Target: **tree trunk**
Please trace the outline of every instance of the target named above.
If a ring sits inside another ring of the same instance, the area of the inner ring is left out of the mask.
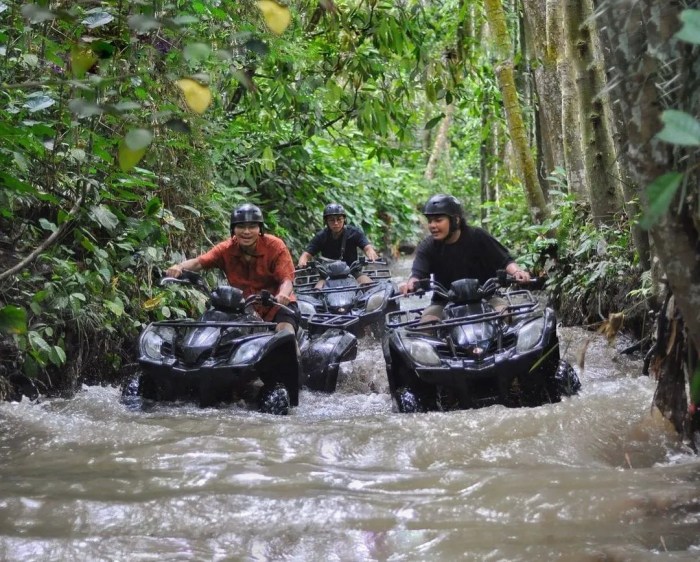
[[[535,220],[541,223],[548,215],[548,211],[543,193],[537,180],[535,164],[527,140],[527,135],[515,85],[513,64],[510,54],[510,40],[507,29],[505,15],[502,4],[499,0],[485,0],[486,15],[492,34],[497,55],[496,76],[503,99],[506,118],[518,168],[522,178],[529,206]]]
[[[536,95],[536,120],[538,156],[538,176],[545,195],[549,187],[547,179],[557,167],[564,167],[563,142],[562,138],[561,117],[562,104],[561,91],[557,69],[557,50],[562,42],[561,30],[556,24],[560,21],[556,13],[560,8],[560,0],[523,0],[526,37],[528,41],[528,49],[536,60],[531,66],[534,67],[534,83]]]
[[[630,173],[638,185],[647,186],[664,173],[675,170],[685,172],[686,182],[661,218],[651,229],[651,235],[687,331],[688,337],[697,352],[700,348],[700,261],[698,254],[700,243],[700,220],[697,215],[700,179],[697,150],[687,150],[659,140],[655,136],[661,128],[661,110],[675,108],[697,116],[700,111],[700,60],[697,49],[673,37],[680,27],[680,3],[642,0],[631,3],[618,0],[610,0],[600,7],[607,24],[607,36],[614,58],[626,64],[616,67],[626,71],[612,82],[611,94],[619,103],[627,128],[629,141],[628,150]],[[644,205],[648,210],[648,202],[643,197]],[[683,373],[676,370],[676,376],[682,377]],[[676,389],[685,385],[673,384]]]
[[[566,0],[563,4],[567,54],[573,64],[578,104],[578,121],[581,127],[581,145],[586,181],[593,220],[597,223],[612,223],[615,215],[620,209],[619,200],[615,185],[606,169],[606,151],[612,151],[612,145],[606,141],[608,137],[603,116],[603,110],[600,98],[596,97],[597,87],[602,86],[596,79],[595,66],[593,62],[593,47],[587,21],[587,14],[581,0]]]
[[[610,93],[610,84],[616,77],[609,72],[603,72],[606,84],[602,94],[605,98],[606,118],[611,135],[616,157],[616,172],[619,182],[625,212],[632,225],[631,230],[633,242],[639,258],[639,263],[643,270],[649,270],[651,266],[651,253],[649,233],[639,226],[638,219],[642,211],[639,199],[639,187],[630,173],[630,166],[627,152],[628,140],[625,120],[619,103],[612,103]],[[619,64],[624,64],[624,60],[618,60],[615,56],[607,34],[600,31],[608,26],[615,26],[616,22],[610,21],[608,11],[599,9],[601,5],[601,0],[586,0],[589,4],[592,13],[591,24],[597,29],[591,34],[595,39],[596,57],[604,69],[614,69]]]
[[[436,168],[441,158],[449,151],[448,138],[448,134],[454,113],[454,104],[448,104],[445,110],[445,116],[442,120],[435,138],[431,153],[424,175],[425,179],[432,181],[434,178]]]
[[[561,85],[561,97],[562,103],[560,128],[562,132],[563,142],[564,165],[567,177],[568,190],[575,195],[578,200],[584,201],[588,198],[585,177],[585,168],[583,158],[581,142],[581,125],[577,108],[577,97],[574,79],[574,69],[568,53],[576,48],[568,45],[569,37],[562,34],[563,46],[558,50],[557,67]],[[552,12],[553,16],[559,17],[559,28],[564,29],[564,13],[561,7],[558,11]]]

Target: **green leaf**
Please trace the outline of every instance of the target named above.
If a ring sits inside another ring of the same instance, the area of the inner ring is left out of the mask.
[[[144,212],[146,216],[154,216],[162,206],[162,201],[157,197],[153,197],[147,202],[145,207]]]
[[[117,216],[105,205],[93,206],[90,213],[90,218],[108,230],[114,230],[119,223]]]
[[[38,332],[34,331],[30,331],[28,334],[28,338],[32,348],[38,351],[42,351],[49,355],[51,350],[51,346],[40,336]]]
[[[663,175],[659,177],[647,187],[646,191],[648,204],[645,212],[639,223],[642,228],[648,229],[658,222],[661,216],[666,213],[683,179],[683,174],[672,172]]]
[[[56,232],[57,228],[57,226],[53,223],[44,218],[40,218],[39,221],[41,227],[45,230],[52,232]]]
[[[98,8],[91,11],[90,15],[85,18],[81,23],[85,25],[90,29],[93,29],[107,24],[114,20],[113,16],[107,12]]]
[[[683,27],[675,35],[676,38],[691,43],[700,44],[700,10],[687,9],[681,12],[680,18],[683,23]]]
[[[184,47],[183,54],[186,60],[191,61],[196,61],[203,60],[207,59],[211,51],[210,46],[203,43],[190,43]]]
[[[57,366],[63,365],[66,361],[66,356],[65,352],[62,347],[58,346],[51,346],[48,357],[51,362],[52,363]]]
[[[700,407],[700,367],[697,367],[692,377],[690,385],[690,397],[693,404]]]
[[[105,300],[104,303],[105,307],[109,309],[115,316],[120,317],[124,312],[124,307],[123,303],[119,297],[117,297],[113,301]]]
[[[138,151],[147,148],[151,143],[153,139],[153,132],[147,129],[140,128],[131,130],[125,135],[124,141],[128,148],[133,151]]]
[[[441,114],[429,120],[426,124],[424,128],[425,130],[429,130],[433,128],[445,117],[445,113],[441,113]]]
[[[17,306],[7,305],[0,309],[0,332],[8,334],[23,334],[27,332],[26,319],[26,310]]]
[[[667,110],[662,113],[662,120],[665,125],[662,131],[657,134],[657,138],[663,141],[674,144],[684,146],[700,146],[700,122],[691,115],[682,111],[674,110]]]

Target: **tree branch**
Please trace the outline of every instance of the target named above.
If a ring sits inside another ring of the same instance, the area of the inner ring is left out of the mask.
[[[65,222],[31,253],[13,267],[1,273],[0,274],[0,281],[1,281],[23,269],[45,250],[56,240],[60,237],[67,228],[71,220],[66,220]],[[76,201],[69,213],[67,218],[70,219],[75,216],[80,209],[83,199],[83,194]]]

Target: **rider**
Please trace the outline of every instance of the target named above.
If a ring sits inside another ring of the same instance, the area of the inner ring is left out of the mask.
[[[277,302],[296,311],[296,299],[293,293],[294,265],[288,248],[280,238],[264,233],[264,222],[263,215],[259,207],[246,203],[233,210],[230,220],[231,237],[215,246],[205,253],[195,258],[186,260],[167,269],[167,275],[178,278],[183,270],[198,271],[217,267],[224,272],[230,285],[241,289],[245,297],[267,290],[274,295]],[[279,306],[256,303],[255,310],[263,320],[277,323],[276,331],[286,330],[294,333],[298,326],[297,315]]]
[[[314,255],[320,253],[323,257],[334,260],[341,260],[350,265],[357,260],[357,249],[361,248],[369,260],[379,260],[378,255],[364,233],[360,228],[346,224],[347,213],[341,204],[331,203],[324,208],[323,217],[326,227],[316,234],[298,260],[298,267],[303,269]],[[359,284],[372,283],[371,278],[365,274],[361,274],[356,277]]]
[[[446,288],[454,281],[465,278],[476,278],[482,284],[488,279],[496,276],[497,270],[503,269],[521,283],[530,281],[530,275],[516,264],[506,248],[485,230],[468,225],[465,220],[462,205],[455,196],[444,194],[436,194],[429,199],[422,210],[427,219],[430,235],[423,239],[417,247],[411,274],[407,282],[401,284],[399,288],[401,293],[406,294],[415,290],[417,282],[434,274],[434,280]],[[444,298],[434,295],[430,304],[423,313],[421,322],[440,320],[446,303]],[[494,302],[496,308],[503,308],[504,302]]]

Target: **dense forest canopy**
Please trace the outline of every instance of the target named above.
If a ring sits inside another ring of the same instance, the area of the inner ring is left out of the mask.
[[[419,207],[430,193],[444,190],[462,198],[471,221],[483,225],[505,241],[525,267],[549,273],[554,294],[593,312],[575,320],[592,323],[625,306],[638,311],[658,306],[659,280],[665,275],[675,295],[691,348],[700,346],[697,195],[698,97],[700,18],[697,2],[657,5],[654,1],[458,0],[425,1],[337,0],[150,1],[16,2],[0,1],[0,80],[4,102],[0,108],[0,320],[4,372],[22,371],[53,386],[73,387],[90,368],[114,372],[130,361],[127,343],[149,319],[189,315],[192,305],[179,293],[163,293],[154,281],[160,267],[195,253],[227,235],[228,213],[239,202],[250,201],[263,207],[268,228],[285,239],[296,256],[320,224],[323,205],[339,200],[385,255],[395,254],[398,244],[421,236]],[[600,291],[610,286],[621,286],[620,302],[600,302]]]

